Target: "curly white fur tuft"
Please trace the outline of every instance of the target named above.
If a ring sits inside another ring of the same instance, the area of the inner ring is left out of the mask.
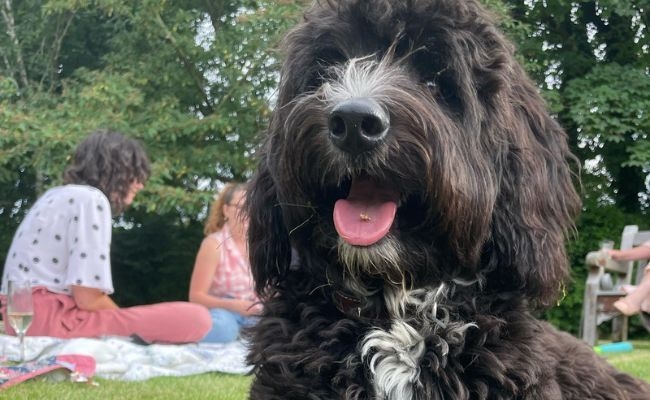
[[[448,286],[443,284],[435,288],[420,289],[411,291],[394,290],[390,288],[385,288],[387,308],[394,318],[390,330],[374,329],[362,340],[361,353],[363,359],[368,359],[370,370],[374,377],[373,381],[378,397],[386,400],[413,399],[421,384],[419,380],[421,363],[426,351],[425,338],[445,332],[438,344],[441,358],[447,358],[451,344],[462,342],[467,329],[478,326],[474,323],[451,323],[449,313],[443,305],[448,293]]]
[[[366,358],[372,353],[370,360],[370,370],[374,377],[374,383],[376,390],[380,397],[389,400],[412,399],[414,394],[414,386],[417,386],[420,373],[419,363],[426,349],[424,339],[413,327],[401,320],[396,320],[388,332],[378,329],[373,331],[365,337],[362,347],[362,357]]]

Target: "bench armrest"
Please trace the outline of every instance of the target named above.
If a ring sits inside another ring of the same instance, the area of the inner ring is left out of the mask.
[[[614,260],[609,257],[605,257],[601,251],[592,251],[587,254],[586,259],[586,264],[590,267],[590,271],[594,267],[598,267],[603,269],[602,273],[605,271],[610,271],[615,272],[619,274],[626,274],[631,273],[631,261],[618,261]]]

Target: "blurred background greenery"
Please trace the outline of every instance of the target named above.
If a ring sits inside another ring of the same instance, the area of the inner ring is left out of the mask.
[[[190,0],[181,2],[168,0],[4,0],[0,6],[0,269],[16,226],[39,194],[57,183],[75,145],[92,130],[100,126],[120,130],[143,141],[153,162],[153,176],[130,210],[115,221],[112,257],[117,301],[123,305],[185,299],[195,253],[200,242],[202,221],[215,190],[225,181],[246,179],[251,174],[258,135],[264,130],[273,103],[279,57],[275,51],[279,38],[299,17],[304,0]],[[585,279],[584,257],[603,238],[618,240],[625,224],[636,224],[650,230],[648,175],[650,164],[650,54],[648,0],[552,1],[530,0],[485,0],[517,47],[519,56],[568,134],[570,143],[581,164],[580,189],[584,203],[583,212],[567,244],[574,275],[563,301],[545,316],[561,328],[577,334]],[[633,323],[631,335],[646,333]]]

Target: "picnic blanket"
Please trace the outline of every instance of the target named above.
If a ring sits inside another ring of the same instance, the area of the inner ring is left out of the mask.
[[[46,377],[51,380],[60,380],[69,379],[74,382],[89,382],[95,371],[95,360],[91,356],[79,355],[62,355],[60,356],[51,356],[40,360],[24,362],[19,364],[5,365],[0,365],[0,390],[9,388],[9,387],[35,377]],[[58,374],[64,370],[64,374]]]
[[[94,358],[96,363],[95,377],[117,380],[134,381],[144,380],[160,376],[183,376],[215,371],[234,374],[246,374],[252,369],[245,361],[247,349],[245,342],[239,341],[226,344],[201,343],[197,344],[169,345],[158,344],[146,345],[139,344],[129,338],[119,337],[64,339],[49,337],[25,337],[25,361],[38,361],[49,357],[70,354],[86,355]],[[18,361],[20,352],[18,337],[0,335],[0,363]]]

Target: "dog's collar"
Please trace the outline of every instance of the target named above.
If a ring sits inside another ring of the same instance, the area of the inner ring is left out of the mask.
[[[362,305],[360,300],[343,292],[339,290],[335,290],[333,293],[333,297],[334,303],[339,311],[349,316],[357,318],[361,318]]]
[[[349,318],[368,322],[380,318],[377,312],[371,308],[369,309],[365,306],[365,302],[354,296],[341,290],[334,290],[332,294],[333,302],[338,310]]]

